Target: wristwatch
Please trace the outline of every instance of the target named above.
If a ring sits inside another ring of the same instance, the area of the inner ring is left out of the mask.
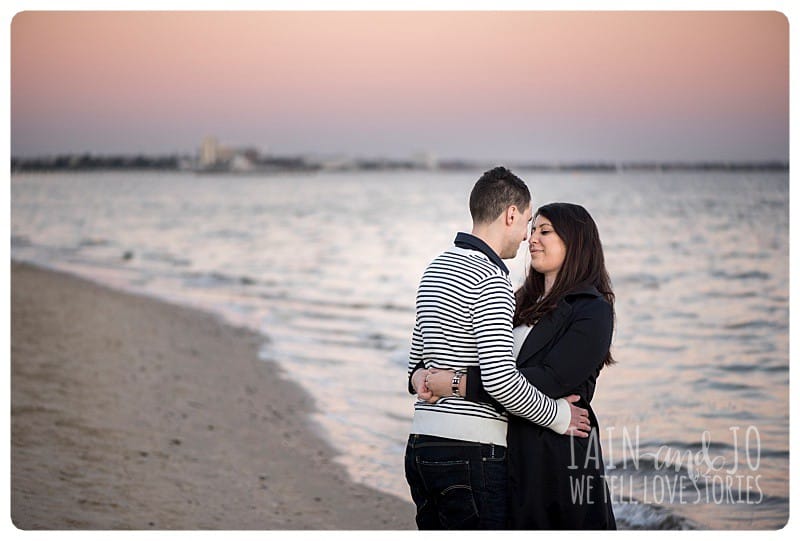
[[[461,370],[456,370],[452,379],[451,386],[452,392],[454,397],[461,397],[459,390],[459,385],[461,379],[465,372]]]

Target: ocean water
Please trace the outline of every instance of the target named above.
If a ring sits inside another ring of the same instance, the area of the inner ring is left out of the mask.
[[[226,320],[264,334],[261,358],[275,360],[286,375],[314,394],[318,410],[313,419],[320,432],[340,451],[340,460],[355,480],[410,500],[403,476],[402,457],[413,410],[413,398],[406,393],[406,367],[417,281],[429,260],[450,245],[457,230],[470,230],[467,196],[480,171],[451,173],[440,172],[291,174],[266,176],[202,175],[148,172],[17,174],[11,176],[11,258],[81,275],[107,285],[211,311]],[[534,206],[558,200],[584,204],[598,224],[617,298],[613,351],[618,364],[601,372],[594,401],[616,513],[621,528],[777,529],[787,523],[789,508],[789,173],[686,173],[521,173],[533,192]],[[520,283],[529,260],[524,245],[509,265],[514,283]]]

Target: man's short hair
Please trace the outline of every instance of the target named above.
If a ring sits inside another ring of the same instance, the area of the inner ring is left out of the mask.
[[[523,213],[532,200],[529,190],[524,182],[505,167],[499,166],[487,171],[478,179],[471,192],[469,202],[470,211],[474,223],[491,223],[510,206],[515,206]]]

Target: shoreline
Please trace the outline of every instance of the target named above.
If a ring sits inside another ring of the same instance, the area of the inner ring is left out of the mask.
[[[283,376],[278,365],[257,358],[262,335],[226,324],[212,314],[129,293],[117,291],[72,275],[11,261],[11,519],[19,529],[77,529],[342,530],[415,529],[413,504],[351,481],[343,467],[335,462],[336,451],[316,433],[309,414],[315,412],[313,397]]]

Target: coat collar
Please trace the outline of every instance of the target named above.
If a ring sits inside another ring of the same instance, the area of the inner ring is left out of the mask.
[[[578,286],[574,289],[567,293],[563,298],[570,300],[575,297],[582,296],[601,297],[602,295],[596,288],[595,286],[588,284],[583,284]]]
[[[473,235],[459,231],[454,241],[455,246],[462,248],[476,250],[483,253],[508,276],[509,270],[503,261],[493,249],[481,239]]]
[[[586,284],[575,288],[560,299],[555,309],[546,314],[531,330],[521,348],[517,358],[518,367],[523,364],[551,341],[552,337],[560,330],[566,321],[571,315],[573,310],[572,303],[575,298],[583,296],[596,297],[601,297],[600,293],[594,286]]]

